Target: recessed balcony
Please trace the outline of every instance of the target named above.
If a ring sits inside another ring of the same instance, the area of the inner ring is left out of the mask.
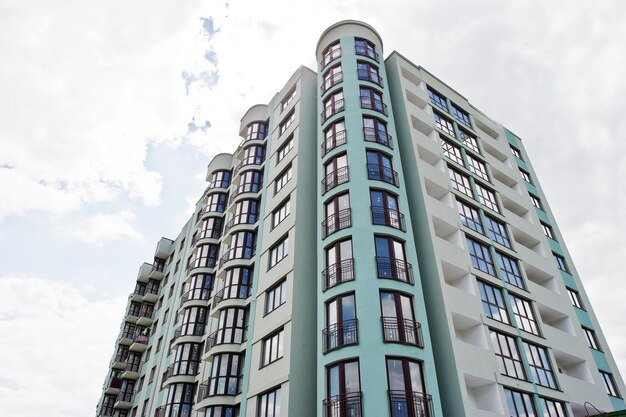
[[[391,413],[391,417],[430,417],[434,416],[432,405],[432,398],[430,395],[419,392],[412,391],[390,390],[388,391]]]
[[[322,195],[339,185],[345,183],[349,181],[349,171],[347,166],[343,166],[327,174],[325,178],[321,181],[322,191]]]
[[[382,165],[374,164],[367,164],[367,169],[368,179],[372,180],[381,181],[386,183],[391,184],[397,187],[399,186],[398,176],[397,172],[388,167]]]
[[[345,346],[358,344],[358,319],[351,319],[349,320],[345,320],[339,323],[335,323],[322,330],[323,336],[323,354]]]
[[[395,258],[383,257],[376,256],[377,272],[377,277],[383,279],[391,279],[405,282],[412,285],[414,283],[412,265],[404,260]]]
[[[371,206],[372,218],[372,223],[375,225],[382,225],[391,227],[402,231],[406,231],[405,218],[403,214],[398,211],[389,208],[383,207]]]
[[[347,208],[339,211],[329,216],[323,221],[321,225],[321,229],[322,239],[324,239],[331,234],[342,229],[348,228],[352,226],[351,219],[351,209]]]
[[[118,394],[120,389],[121,389],[123,382],[121,378],[113,377],[111,377],[106,381],[105,386],[104,394],[110,394],[114,395]]]
[[[354,280],[354,258],[350,258],[331,265],[322,272],[323,281],[322,284],[322,289],[325,290],[344,282]]]
[[[380,144],[385,146],[393,150],[393,143],[392,136],[387,133],[386,131],[374,128],[364,127],[364,140],[367,142],[372,142]]]
[[[421,328],[421,324],[413,320],[396,317],[381,317],[383,333],[383,338],[384,342],[397,343],[411,345],[419,347],[423,347],[423,342]]]
[[[362,391],[350,393],[329,397],[323,400],[323,407],[324,417],[362,417]]]

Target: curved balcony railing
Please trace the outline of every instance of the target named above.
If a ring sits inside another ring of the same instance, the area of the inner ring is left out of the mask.
[[[384,85],[383,84],[383,78],[375,72],[367,70],[362,70],[357,70],[358,75],[358,79],[361,80],[372,82],[380,86]]]
[[[205,258],[200,258],[197,262],[196,260],[192,261],[186,269],[188,273],[198,268],[214,268],[217,264],[218,258],[216,257],[209,257]]]
[[[233,227],[240,224],[248,224],[252,225],[258,221],[258,214],[254,213],[243,213],[234,216],[225,226],[224,233],[228,233],[229,230]]]
[[[393,390],[389,390],[388,393],[391,411],[391,417],[430,417],[434,416],[432,405],[432,399],[431,395],[413,391]]]
[[[392,136],[387,133],[386,131],[374,128],[364,127],[364,140],[367,142],[373,142],[378,143],[393,149],[393,143]]]
[[[231,193],[229,202],[232,203],[237,196],[244,193],[258,193],[262,188],[262,181],[257,182],[253,182],[240,184],[238,187],[234,188]]]
[[[323,68],[331,62],[341,57],[341,49],[340,48],[331,50],[329,54],[325,55],[320,63],[321,67]]]
[[[208,336],[207,341],[205,345],[205,353],[215,346],[223,344],[240,344],[247,340],[246,339],[247,327],[226,326],[215,331]]]
[[[226,180],[220,179],[222,180],[217,180],[209,183],[206,189],[207,191],[216,188],[220,188],[227,189],[230,185],[230,179]]]
[[[326,238],[326,237],[335,232],[345,228],[351,227],[351,209],[347,208],[339,211],[329,216],[322,222],[321,227],[322,239]]]
[[[347,166],[345,166],[335,170],[330,173],[323,179],[321,183],[322,187],[322,193],[324,194],[329,191],[333,188],[341,184],[345,183],[349,181],[349,171]]]
[[[170,378],[174,376],[194,376],[199,373],[200,365],[200,361],[183,360],[172,363],[167,369],[165,377],[162,381],[166,381]]]
[[[324,417],[362,417],[362,391],[329,397],[323,400]]]
[[[388,110],[387,105],[378,99],[374,99],[368,96],[361,96],[360,98],[361,104],[361,108],[373,110],[381,113],[388,116]]]
[[[405,219],[404,215],[401,212],[384,207],[371,206],[372,218],[372,223],[376,225],[383,225],[395,228],[406,232]]]
[[[192,242],[192,246],[195,246],[198,241],[205,238],[218,239],[222,236],[223,224],[223,219],[219,218],[219,219],[216,218],[213,228],[201,231],[193,237]]]
[[[235,284],[230,285],[223,288],[214,295],[214,304],[217,305],[222,301],[228,299],[245,299],[249,297],[252,284],[250,281],[247,285]]]
[[[322,95],[331,88],[336,85],[343,81],[343,72],[341,71],[331,75],[328,79],[324,79],[323,83],[320,88],[321,92]]]
[[[377,62],[379,61],[379,54],[372,49],[364,46],[357,45],[356,47],[355,45],[355,54],[361,56],[369,57]]]
[[[325,138],[321,146],[322,150],[322,156],[326,155],[329,152],[333,149],[346,143],[347,139],[346,130],[343,130],[335,132],[330,136]]]
[[[382,165],[376,164],[367,164],[368,179],[373,180],[382,181],[393,185],[397,187],[399,186],[398,176],[397,172],[390,168]]]
[[[344,99],[339,99],[330,102],[324,109],[321,114],[322,123],[326,122],[329,118],[345,109],[345,103]]]
[[[199,301],[204,301],[209,300],[210,296],[211,290],[210,288],[193,288],[183,294],[181,302],[184,303],[188,301],[198,300]]]
[[[345,320],[342,322],[333,324],[323,330],[323,353],[325,353],[345,346],[358,344],[358,319],[353,319],[349,320]]]
[[[241,247],[235,247],[230,249],[224,253],[220,260],[220,268],[227,262],[232,260],[239,259],[251,259],[254,257],[256,248],[254,247],[239,246]]]
[[[323,290],[330,288],[343,282],[354,280],[354,258],[350,258],[331,265],[322,272],[323,281],[322,286]]]
[[[250,156],[245,158],[237,164],[233,171],[233,175],[237,174],[243,167],[250,166],[250,165],[261,166],[264,162],[265,160],[264,156]]]
[[[241,393],[241,389],[243,376],[229,376],[221,376],[211,377],[205,382],[200,385],[198,401],[199,402],[213,396],[235,396]]]
[[[385,342],[393,342],[423,347],[423,341],[420,323],[413,320],[394,317],[387,317],[383,316],[381,319],[383,331],[383,338]]]
[[[385,257],[376,257],[377,273],[378,278],[399,280],[410,284],[414,284],[412,265],[404,260],[400,259]]]
[[[175,330],[173,341],[180,337],[189,336],[204,336],[206,328],[206,323],[201,323],[195,322],[193,323],[187,323],[182,325]]]

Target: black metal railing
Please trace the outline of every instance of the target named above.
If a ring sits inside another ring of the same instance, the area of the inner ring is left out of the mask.
[[[392,279],[414,284],[412,265],[404,260],[400,259],[385,257],[380,257],[376,256],[377,272],[377,277],[384,279]]]
[[[218,239],[222,236],[223,226],[222,228],[223,223],[222,219],[216,220],[213,227],[213,228],[201,231],[192,239],[192,246],[195,246],[198,241],[205,238]]]
[[[324,417],[362,417],[362,393],[360,390],[359,392],[351,393],[329,397],[323,400]]]
[[[214,305],[218,304],[224,300],[229,299],[245,299],[249,297],[252,284],[252,281],[244,285],[242,284],[233,284],[226,286],[217,292],[214,296]]]
[[[258,193],[262,188],[262,180],[257,182],[253,182],[245,183],[241,184],[232,191],[230,196],[229,203],[233,202],[238,195],[245,193]]]
[[[374,128],[364,127],[364,140],[368,142],[373,142],[378,143],[393,149],[393,143],[392,136],[387,133],[386,131]]]
[[[355,54],[361,56],[365,56],[370,58],[378,62],[379,60],[379,54],[372,49],[364,46],[357,46],[359,45],[355,46]]]
[[[210,298],[211,288],[193,288],[183,294],[181,303],[184,303],[188,301],[196,300],[205,301]]]
[[[321,146],[322,148],[322,156],[326,155],[330,151],[335,148],[346,143],[347,139],[346,130],[343,130],[335,132],[330,136],[325,138]]]
[[[254,257],[255,251],[255,246],[249,247],[251,246],[237,246],[239,247],[234,247],[230,249],[224,253],[220,260],[220,268],[227,262],[231,260],[238,259],[250,259]]]
[[[324,109],[321,114],[322,124],[331,117],[336,114],[344,110],[345,106],[344,99],[337,99],[339,100],[334,100],[329,103]]]
[[[323,179],[321,183],[322,187],[322,192],[323,194],[327,192],[338,185],[342,184],[349,181],[349,174],[348,167],[344,166],[335,170],[331,172]]]
[[[363,80],[372,82],[380,86],[382,86],[383,82],[383,78],[379,75],[376,72],[365,69],[357,69],[358,77],[359,80]]]
[[[321,90],[321,94],[323,95],[329,89],[343,81],[343,75],[342,71],[341,71],[331,75],[329,79],[324,79],[323,83],[320,88]]]
[[[349,258],[329,266],[324,270],[322,272],[323,281],[322,286],[323,290],[330,288],[343,282],[354,280],[354,258]]]
[[[243,213],[234,216],[225,226],[224,233],[228,233],[229,230],[234,226],[241,224],[248,224],[250,225],[256,223],[258,219],[258,214],[254,213]]]
[[[199,361],[184,360],[172,363],[167,369],[165,377],[163,381],[166,381],[170,378],[174,376],[194,376],[199,373],[200,363]]]
[[[331,62],[341,57],[341,49],[334,49],[330,51],[330,53],[324,56],[321,62],[321,66],[322,68],[329,64]]]
[[[243,376],[225,375],[221,376],[211,377],[205,382],[200,385],[198,396],[198,402],[210,397],[219,395],[228,396],[235,396],[241,393],[241,391]]]
[[[212,347],[223,344],[239,344],[243,343],[246,339],[246,335],[247,327],[225,326],[227,327],[220,328],[215,331],[208,336],[207,339],[204,352],[207,353]]]
[[[177,328],[174,334],[174,340],[180,337],[187,336],[204,336],[206,328],[206,323],[187,323]]]
[[[391,411],[391,417],[430,417],[434,416],[432,405],[432,399],[431,395],[413,391],[393,390],[389,390],[388,393]]]
[[[195,269],[200,268],[213,268],[217,265],[218,259],[217,257],[208,257],[204,258],[205,257],[197,259],[196,259],[191,262],[187,267],[187,272],[189,272]]]
[[[406,232],[405,221],[405,216],[398,211],[384,207],[371,206],[372,218],[372,223],[376,225],[383,225],[395,228]]]
[[[361,104],[361,108],[373,110],[377,111],[385,115],[388,115],[388,110],[387,105],[378,99],[372,98],[368,96],[361,96],[360,98]]]
[[[358,319],[353,319],[349,320],[345,320],[342,322],[333,324],[322,330],[323,336],[323,353],[326,353],[332,350],[340,348],[344,346],[358,344]]]
[[[420,323],[413,320],[395,317],[381,317],[383,333],[383,340],[386,342],[394,342],[422,347],[423,347],[423,341]]]
[[[398,176],[397,172],[390,168],[382,165],[376,164],[367,164],[368,179],[373,180],[382,181],[393,185],[397,187],[399,185]]]
[[[323,221],[321,225],[321,229],[322,239],[339,230],[350,227],[352,225],[351,220],[351,209],[347,208],[339,211],[329,216]]]

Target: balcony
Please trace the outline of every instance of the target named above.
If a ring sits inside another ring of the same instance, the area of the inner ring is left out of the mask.
[[[211,289],[205,288],[194,288],[184,293],[182,297],[181,304],[184,304],[189,301],[207,301],[210,297]]]
[[[225,228],[224,233],[228,233],[232,227],[242,224],[253,225],[258,221],[258,215],[255,213],[243,213],[234,216],[226,225]]]
[[[333,188],[341,184],[345,183],[349,181],[349,176],[348,167],[344,166],[335,170],[330,173],[323,179],[321,183],[322,187],[322,195],[329,191]]]
[[[118,394],[120,389],[121,389],[123,382],[121,378],[114,377],[112,376],[106,381],[105,386],[104,394],[111,394],[115,395]]]
[[[365,46],[360,45],[356,45],[355,48],[355,54],[360,56],[364,56],[372,59],[376,61],[377,62],[379,62],[379,56],[377,52],[376,52],[371,48],[369,48]]]
[[[323,279],[322,286],[323,291],[341,283],[354,280],[354,258],[350,258],[331,265],[322,272]]]
[[[241,246],[235,247],[230,249],[224,253],[220,260],[219,267],[221,268],[226,263],[232,260],[239,259],[248,260],[253,258],[255,254],[255,247],[248,247]]]
[[[265,161],[265,160],[264,156],[248,156],[241,161],[237,164],[233,171],[233,175],[236,175],[241,169],[245,167],[252,166],[260,167]]]
[[[134,397],[134,391],[120,391],[117,396],[116,401],[114,407],[117,409],[128,410],[132,408]]]
[[[419,347],[423,347],[423,342],[420,323],[412,320],[395,317],[381,317],[383,333],[383,338],[384,342],[398,343],[411,345]]]
[[[199,373],[200,363],[199,361],[181,361],[172,363],[167,369],[165,377],[163,383],[172,377],[177,376],[194,376]]]
[[[334,49],[324,56],[320,64],[322,68],[323,68],[331,62],[341,57],[341,49],[337,48],[339,49]]]
[[[199,233],[193,237],[191,245],[194,246],[201,240],[208,239],[219,239],[222,235],[222,223],[223,225],[222,219],[216,219],[215,226],[211,229],[204,230]]]
[[[351,393],[329,397],[323,400],[324,417],[362,417],[362,393],[360,390],[359,392]]]
[[[214,268],[217,264],[218,259],[213,257],[203,258],[197,259],[193,261],[187,266],[186,270],[188,274],[191,273],[197,269],[205,268],[210,269]]]
[[[336,85],[343,81],[343,74],[341,70],[340,72],[334,73],[327,79],[325,78],[320,88],[321,92],[322,95],[331,88]]]
[[[403,214],[395,210],[384,207],[371,206],[372,218],[372,223],[375,225],[382,225],[391,227],[402,231],[406,231],[405,222],[405,218]]]
[[[251,182],[249,183],[245,183],[241,184],[233,190],[230,196],[229,204],[232,204],[237,196],[246,193],[257,193],[261,191],[262,187],[262,182]]]
[[[345,103],[343,99],[339,99],[330,102],[321,113],[321,118],[323,124],[331,117],[341,112],[345,109]]]
[[[131,351],[142,352],[146,350],[149,337],[148,335],[140,334],[135,334],[133,337],[133,342],[129,348]]]
[[[382,165],[376,164],[367,164],[368,179],[372,180],[381,181],[391,184],[397,187],[399,186],[398,176],[397,172],[388,167]]]
[[[339,348],[350,345],[358,344],[358,319],[352,319],[350,320],[345,320],[340,323],[336,323],[331,325],[322,331],[323,335],[323,354]]]
[[[323,221],[321,225],[321,229],[322,239],[324,239],[331,234],[342,229],[348,228],[352,226],[351,219],[351,208],[341,210],[336,213],[330,215]]]
[[[121,378],[131,380],[136,380],[139,378],[141,370],[143,366],[143,362],[138,361],[134,360],[135,361],[126,361],[124,371]]]
[[[202,337],[205,333],[206,327],[206,323],[187,323],[182,325],[175,330],[173,341],[181,337],[189,337],[187,336],[196,337]],[[183,328],[185,330],[183,333]]]
[[[393,150],[393,143],[392,136],[387,133],[386,131],[374,128],[364,127],[364,140],[367,142],[372,142],[384,145]]]
[[[341,130],[343,131],[338,131],[327,137],[325,139],[321,146],[322,150],[322,156],[324,156],[333,149],[346,143],[347,143],[347,139],[346,130]]]
[[[404,260],[400,259],[385,257],[380,257],[376,256],[377,272],[377,277],[383,279],[392,279],[402,281],[414,285],[413,276],[412,265]]]
[[[357,70],[358,78],[360,80],[368,81],[376,84],[382,87],[383,83],[383,78],[376,73],[377,72],[366,70]]]
[[[381,100],[369,97],[370,96],[361,96],[360,98],[361,104],[361,108],[373,110],[388,116],[388,110],[387,105],[382,102]]]
[[[215,306],[225,300],[232,299],[237,299],[244,300],[249,297],[252,284],[250,281],[247,285],[234,284],[232,285],[226,286],[219,291],[214,295],[214,306]]]
[[[234,344],[239,345],[246,340],[246,334],[247,328],[229,326],[218,329],[209,335],[206,342],[205,347],[204,353],[208,353],[214,346],[225,344]]]
[[[160,289],[160,284],[159,286],[157,282],[157,285],[148,286],[143,301],[154,303],[158,300],[158,296]]]
[[[432,408],[432,396],[422,393],[413,391],[391,390],[388,393],[391,411],[391,417],[429,417],[434,416]]]
[[[198,400],[200,402],[208,398],[216,396],[235,396],[241,393],[241,389],[243,376],[225,375],[210,378],[205,382],[200,385]]]

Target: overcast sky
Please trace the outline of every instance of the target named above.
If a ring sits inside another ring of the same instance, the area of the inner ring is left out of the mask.
[[[1,0],[0,5],[0,315],[0,415],[19,417],[81,417],[94,414],[126,301],[141,262],[151,260],[159,237],[176,237],[204,188],[205,165],[216,152],[232,152],[238,144],[238,120],[251,105],[268,102],[301,63],[314,69],[315,45],[322,31],[337,20],[358,19],[372,24],[383,37],[385,57],[394,49],[436,75],[522,138],[621,370],[626,372],[626,294],[622,261],[626,258],[626,128],[626,54],[626,1],[402,1],[396,2],[319,0],[301,5],[294,1],[251,1],[151,0]]]

